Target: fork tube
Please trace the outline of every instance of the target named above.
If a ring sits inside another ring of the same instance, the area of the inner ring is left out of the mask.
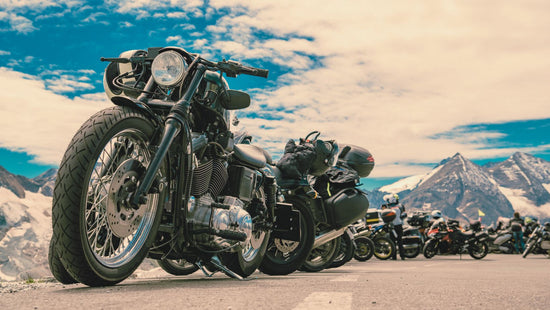
[[[198,88],[206,70],[204,66],[199,64],[187,89],[181,99],[172,108],[166,119],[163,135],[157,151],[154,156],[135,194],[132,198],[131,202],[134,208],[138,208],[140,204],[145,203],[145,196],[148,192],[154,180],[156,174],[163,160],[174,140],[182,128],[186,131],[182,138],[183,142],[183,150],[185,154],[191,154],[192,150],[189,128],[187,124],[187,119],[190,107],[190,103],[193,96]],[[186,169],[190,166],[187,165],[181,169]]]

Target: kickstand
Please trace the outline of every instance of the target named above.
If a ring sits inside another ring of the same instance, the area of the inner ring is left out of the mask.
[[[215,273],[216,272],[211,272],[211,273],[207,271],[207,270],[203,265],[201,262],[202,261],[199,261],[195,263],[203,273],[204,275],[208,277],[212,277]]]
[[[239,275],[230,270],[225,266],[222,264],[217,255],[215,255],[211,258],[210,262],[225,273],[229,276],[239,280],[244,281],[245,279]]]

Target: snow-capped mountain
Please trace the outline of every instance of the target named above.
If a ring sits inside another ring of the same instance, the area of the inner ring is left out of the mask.
[[[20,280],[30,277],[37,278],[49,275],[49,271],[47,263],[47,251],[51,234],[51,205],[53,188],[57,171],[53,169],[49,170],[37,177],[32,179],[12,174],[0,166],[0,280]]]
[[[534,216],[540,219],[550,219],[550,162],[541,159],[525,153],[516,153],[505,161],[485,167],[479,166],[457,153],[452,157],[444,160],[428,174],[406,178],[387,186],[382,187],[371,194],[371,204],[376,208],[378,203],[383,203],[379,198],[388,193],[398,193],[409,210],[440,210],[448,217],[468,221],[479,219],[479,211],[484,212],[483,222],[488,223],[496,222],[499,217],[511,217],[514,211],[518,211],[523,216],[527,215]]]

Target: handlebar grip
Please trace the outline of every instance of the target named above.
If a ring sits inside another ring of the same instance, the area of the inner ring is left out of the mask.
[[[256,69],[256,74],[252,74],[259,77],[267,78],[268,76],[269,70],[265,69]]]
[[[241,74],[245,74],[255,76],[266,78],[268,77],[269,70],[265,69],[256,68],[248,67],[242,67],[241,70],[239,70]]]

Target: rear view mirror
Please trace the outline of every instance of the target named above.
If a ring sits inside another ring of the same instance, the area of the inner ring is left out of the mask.
[[[235,110],[242,109],[246,108],[250,106],[250,96],[246,93],[242,91],[236,90],[231,90],[231,89],[226,91],[226,96],[223,101],[222,99],[222,105],[225,109],[230,110]]]

